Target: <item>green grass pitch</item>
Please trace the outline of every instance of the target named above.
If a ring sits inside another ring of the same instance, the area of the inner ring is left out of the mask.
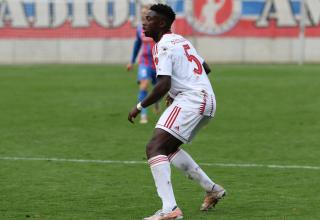
[[[0,66],[0,220],[42,219],[47,220],[115,220],[142,219],[160,208],[160,201],[157,195],[149,168],[146,164],[100,163],[95,160],[124,161],[145,161],[145,146],[151,135],[157,116],[150,114],[150,123],[146,125],[130,124],[127,120],[127,114],[136,103],[137,89],[135,72],[129,73],[120,65],[28,65],[24,66]],[[185,219],[246,220],[320,220],[320,65],[215,65],[210,76],[217,98],[217,110],[215,119],[203,129],[191,144],[183,147],[200,163],[209,163],[214,165],[201,167],[217,182],[221,184],[227,189],[229,194],[213,211],[202,213],[198,210],[204,194],[198,185],[187,179],[177,170],[173,169],[173,183],[177,201],[184,213]],[[217,163],[230,164],[251,164],[266,165],[255,167],[218,166]],[[45,158],[85,160],[81,162],[46,160]],[[22,158],[44,158],[44,160],[13,160],[13,157]],[[269,165],[281,165],[286,166],[281,168],[265,167]],[[308,169],[301,166],[308,166],[315,169]]]

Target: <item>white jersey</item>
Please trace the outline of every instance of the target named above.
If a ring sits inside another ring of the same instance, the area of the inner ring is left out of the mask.
[[[192,45],[188,40],[181,36],[173,33],[169,33],[162,36],[161,40],[154,46],[153,52],[153,56],[156,67],[157,76],[160,75],[166,75],[171,76],[171,88],[169,94],[173,99],[180,93],[187,93],[200,91],[204,91],[208,94],[213,94],[212,86],[203,67],[204,59],[200,56]]]

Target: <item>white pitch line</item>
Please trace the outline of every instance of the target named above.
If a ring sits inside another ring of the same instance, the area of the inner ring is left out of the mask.
[[[109,164],[147,164],[147,162],[145,161],[133,161],[111,160],[98,160],[80,159],[76,159],[54,158],[44,158],[22,157],[0,157],[0,160],[8,160],[15,161],[19,160],[26,161],[47,161],[62,162],[83,163],[88,163]],[[316,170],[320,170],[320,166],[310,166],[306,165],[302,166],[298,165],[287,165],[255,164],[245,164],[225,163],[199,163],[199,165],[204,166],[208,166],[229,167],[252,168],[258,167],[262,168],[283,169],[295,169]]]

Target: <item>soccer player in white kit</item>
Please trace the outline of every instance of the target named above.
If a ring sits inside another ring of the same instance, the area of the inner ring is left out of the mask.
[[[169,107],[164,111],[156,125],[153,135],[146,148],[146,152],[151,170],[157,189],[158,194],[162,201],[162,208],[153,215],[143,219],[148,220],[158,220],[183,219],[183,214],[181,210],[177,205],[174,195],[171,182],[171,171],[170,164],[183,171],[189,178],[194,180],[199,183],[206,193],[205,199],[199,210],[206,211],[215,206],[217,203],[226,193],[225,189],[211,180],[187,152],[179,147],[184,143],[190,142],[197,132],[203,125],[207,124],[214,115],[216,108],[215,96],[207,75],[211,70],[188,40],[177,34],[171,33],[171,26],[175,19],[175,14],[171,8],[167,5],[161,4],[154,4],[150,9],[143,24],[143,28],[146,36],[153,38],[156,43],[153,49],[153,57],[156,65],[157,77],[157,83],[149,95],[129,112],[128,119],[131,122],[140,113],[141,109],[153,104],[168,93]]]

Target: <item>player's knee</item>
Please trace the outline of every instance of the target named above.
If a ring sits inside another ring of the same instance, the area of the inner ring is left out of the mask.
[[[149,159],[158,155],[160,155],[158,152],[157,147],[153,144],[151,142],[147,144],[146,149],[146,154],[148,159]]]
[[[146,149],[146,154],[148,159],[149,159],[156,156],[161,155],[166,155],[166,153],[161,144],[159,143],[154,139],[153,139],[147,144]]]
[[[151,146],[148,144],[146,147],[146,153],[147,159],[149,159],[153,157],[150,155],[153,155],[153,151]]]
[[[148,79],[143,79],[145,80],[141,80],[139,86],[140,90],[147,90],[148,89],[148,85],[149,83]]]

